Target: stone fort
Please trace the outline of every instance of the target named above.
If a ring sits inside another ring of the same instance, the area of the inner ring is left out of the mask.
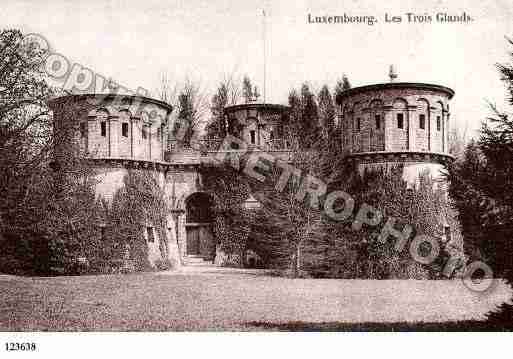
[[[71,145],[83,156],[94,162],[97,175],[96,194],[109,200],[123,184],[123,178],[130,169],[149,171],[157,178],[169,204],[165,238],[159,238],[151,223],[144,223],[142,235],[148,246],[149,262],[153,264],[160,259],[169,259],[178,266],[206,263],[224,264],[216,253],[216,241],[213,234],[211,210],[212,197],[203,187],[200,168],[211,164],[220,149],[218,144],[199,140],[200,147],[186,148],[177,145],[177,140],[171,136],[173,106],[148,97],[105,94],[81,94],[58,97],[50,101],[56,127],[72,125],[74,129],[70,135],[57,141],[55,155],[58,162],[64,145]],[[450,112],[449,103],[455,92],[449,88],[434,84],[398,82],[385,83],[356,87],[343,92],[336,97],[336,116],[341,135],[340,149],[362,170],[367,167],[390,166],[400,163],[404,164],[403,177],[409,182],[415,181],[419,174],[426,171],[436,178],[440,176],[440,171],[452,158],[448,152]],[[224,108],[224,115],[228,125],[227,132],[259,151],[266,151],[279,158],[287,159],[287,145],[281,137],[283,124],[287,122],[289,108],[283,105],[252,102]],[[247,206],[258,205],[250,195]],[[165,252],[159,244],[160,240],[166,242]]]

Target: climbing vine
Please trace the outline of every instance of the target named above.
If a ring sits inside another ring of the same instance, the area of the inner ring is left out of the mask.
[[[207,191],[213,194],[214,200],[213,212],[214,218],[214,234],[217,241],[218,257],[223,253],[226,257],[221,260],[223,265],[243,265],[243,255],[246,249],[250,231],[250,224],[251,212],[244,207],[244,203],[251,194],[250,186],[246,177],[236,170],[226,165],[216,166],[202,169],[203,183]]]
[[[147,226],[154,228],[160,251],[162,257],[167,259],[168,248],[165,240],[166,236],[166,218],[167,208],[163,191],[159,186],[156,179],[152,173],[145,171],[130,170],[124,177],[124,186],[116,192],[110,205],[104,201],[105,235],[104,251],[105,258],[111,258],[111,265],[115,265],[123,260],[129,259],[132,265],[131,269],[137,271],[146,270],[152,267],[148,259],[148,246],[144,234]]]

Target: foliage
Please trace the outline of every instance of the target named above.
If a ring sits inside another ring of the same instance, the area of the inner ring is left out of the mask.
[[[117,191],[110,202],[95,195],[95,169],[84,164],[89,171],[89,175],[82,172],[73,176],[68,175],[65,185],[61,185],[62,192],[56,197],[45,218],[44,224],[45,234],[48,243],[49,263],[48,273],[57,274],[102,273],[111,273],[117,271],[141,271],[148,270],[152,267],[148,261],[148,247],[144,234],[147,224],[155,227],[162,257],[166,258],[167,250],[165,238],[166,208],[162,191],[152,174],[142,171],[131,171],[124,177],[124,186]],[[161,267],[171,264],[162,259],[156,266]]]
[[[275,187],[285,170],[276,163],[267,173],[263,182],[253,179],[249,180],[254,195],[261,205],[253,218],[252,230],[254,234],[256,246],[271,265],[276,268],[286,270],[294,277],[307,274],[309,263],[316,263],[319,259],[317,255],[318,244],[326,239],[326,230],[322,222],[321,207],[323,203],[313,201],[310,195],[298,196],[301,188],[312,178],[316,178],[328,184],[341,179],[342,174],[344,154],[340,152],[336,135],[325,139],[312,140],[319,134],[313,134],[310,138],[312,142],[305,142],[304,127],[292,124],[288,129],[288,135],[295,140],[291,143],[303,143],[290,149],[288,165],[295,172],[281,188]],[[295,121],[301,120],[301,101],[293,97],[293,101],[300,101],[292,110],[299,114]],[[306,104],[303,108],[308,108],[310,99],[305,95]]]
[[[299,93],[293,89],[289,95],[290,119],[289,127],[287,133],[290,143],[298,145],[298,148],[305,150],[311,147],[321,139],[321,129],[318,114],[318,109],[314,94],[310,90],[308,84],[304,83]],[[301,142],[297,140],[301,138]]]
[[[501,166],[512,166],[513,162],[508,164],[504,162],[508,155],[498,152],[499,144],[493,143],[494,150],[489,151],[486,147],[490,145],[485,134],[481,138],[479,143],[471,142],[465,149],[464,156],[450,167],[450,193],[457,206],[468,255],[473,259],[483,260],[492,267],[496,275],[508,275],[511,271],[511,255],[513,251],[513,244],[511,240],[513,233],[512,227],[513,207],[508,199],[511,195],[511,189],[507,187],[509,179],[504,176],[508,170]]]
[[[478,142],[471,142],[466,148],[463,156],[450,168],[449,177],[451,182],[450,193],[454,199],[459,210],[462,229],[466,243],[471,252],[468,254],[475,258],[484,259],[493,269],[496,275],[506,275],[511,281],[513,270],[512,260],[513,256],[513,196],[513,120],[510,113],[499,111],[495,106],[491,105],[493,115],[483,124],[480,138]],[[513,105],[513,63],[496,65],[508,92],[508,99],[509,105]]]
[[[410,189],[402,178],[402,168],[378,172],[366,172],[361,176],[345,162],[345,153],[341,152],[338,132],[330,130],[328,136],[321,136],[321,127],[330,128],[329,121],[318,122],[321,116],[334,116],[332,99],[326,86],[318,96],[320,107],[306,83],[299,92],[292,90],[289,97],[290,117],[284,132],[291,144],[289,164],[298,171],[279,191],[275,186],[283,171],[275,162],[267,172],[263,182],[247,177],[231,168],[220,166],[210,172],[209,190],[216,194],[219,203],[216,235],[227,252],[234,253],[252,248],[263,259],[267,266],[288,271],[292,276],[305,275],[338,277],[391,278],[417,278],[438,277],[448,257],[461,256],[461,240],[451,204],[446,200],[442,190],[427,176],[422,176],[416,187]],[[439,239],[443,254],[430,267],[423,267],[412,259],[407,248],[401,252],[397,252],[392,243],[381,243],[376,240],[380,229],[364,227],[362,231],[355,231],[350,227],[354,216],[342,223],[332,221],[321,212],[323,202],[312,204],[309,195],[297,197],[299,190],[310,175],[321,180],[328,185],[328,193],[334,190],[344,190],[356,198],[356,209],[364,203],[381,210],[386,219],[390,217],[398,218],[395,227],[399,229],[408,224],[415,228],[412,238],[417,234],[425,234]],[[260,207],[251,211],[244,210],[241,205],[250,193],[258,200]],[[452,243],[443,243],[445,220],[453,229]],[[240,167],[244,168],[244,158]]]
[[[213,209],[214,221],[214,235],[217,241],[217,247],[229,256],[234,255],[239,257],[238,261],[239,266],[243,264],[243,256],[248,247],[250,229],[249,225],[251,216],[251,213],[244,207],[244,203],[248,198],[250,194],[250,188],[246,177],[240,172],[225,164],[221,164],[214,167],[207,167],[202,170],[203,183],[207,192],[213,193],[214,203]]]
[[[174,268],[174,264],[168,259],[157,259],[154,264],[156,269],[160,271],[164,271],[169,270]]]
[[[239,80],[238,81],[233,74],[224,78],[219,85],[216,92],[212,97],[211,106],[212,117],[206,127],[206,138],[224,138],[226,135],[227,125],[224,113],[224,107],[237,104],[241,97]]]
[[[45,81],[44,72],[40,65],[45,55],[43,50],[24,40],[24,36],[19,30],[0,30],[0,190],[3,195],[0,204],[0,243],[2,250],[0,257],[0,271],[32,272],[35,268],[43,265],[38,257],[45,254],[44,241],[38,227],[45,206],[48,202],[41,187],[47,190],[48,174],[45,170],[48,160],[51,147],[52,129],[46,102],[52,91]]]
[[[337,83],[335,87],[335,98],[337,97],[343,92],[351,88],[352,87],[348,78],[345,74],[342,77]]]
[[[107,243],[104,243],[104,259],[112,258],[123,259],[127,251],[129,252],[129,259],[135,264],[134,269],[139,271],[151,269],[151,265],[148,260],[148,245],[143,233],[149,225],[155,228],[161,256],[166,259],[168,251],[166,244],[166,220],[167,208],[163,191],[158,184],[156,179],[151,172],[130,170],[124,178],[124,186],[115,193],[110,208],[105,208],[106,216],[105,220],[107,230],[106,237]]]
[[[178,96],[177,102],[178,112],[178,116],[172,134],[173,138],[179,141],[180,147],[190,147],[192,142],[199,136],[201,130],[201,126],[207,111],[208,106],[208,102],[199,83],[195,83],[187,79]]]
[[[319,119],[322,127],[324,131],[324,138],[327,138],[332,135],[332,133],[335,127],[335,109],[334,102],[328,87],[324,85],[319,93],[318,98],[318,103]]]
[[[39,274],[48,272],[49,265],[48,260],[49,256],[47,236],[45,234],[44,220],[53,205],[52,194],[52,179],[51,174],[48,169],[34,174],[27,179],[25,192],[21,204],[4,213],[1,225],[2,234],[0,238],[0,244],[2,248],[0,255],[0,273],[27,274]]]
[[[253,232],[257,248],[264,252],[264,257],[275,268],[289,270],[293,277],[300,275],[305,252],[306,244],[315,239],[322,238],[323,234],[321,226],[321,216],[319,208],[310,206],[306,198],[299,200],[295,198],[301,184],[300,178],[291,179],[280,192],[275,186],[282,172],[274,168],[263,183],[253,182],[253,188],[255,196],[260,203],[260,207],[255,215],[255,219],[251,227]]]
[[[440,276],[444,265],[449,256],[456,256],[461,249],[461,242],[457,227],[452,227],[453,235],[450,243],[444,243],[444,227],[447,221],[454,225],[452,218],[454,214],[451,205],[446,199],[443,188],[435,184],[428,174],[422,174],[416,184],[410,187],[402,177],[403,169],[401,165],[390,169],[385,169],[366,171],[361,175],[355,175],[345,188],[346,192],[351,194],[355,201],[355,214],[364,203],[377,209],[382,213],[383,219],[380,226],[374,227],[363,226],[361,233],[356,232],[357,238],[365,241],[356,245],[358,250],[364,253],[363,259],[368,262],[368,267],[363,269],[368,274],[374,271],[370,277],[387,278],[393,277],[406,278],[416,277],[415,272],[424,277],[434,278]],[[408,249],[410,242],[405,243],[403,249],[398,251],[394,248],[398,240],[392,238],[383,243],[377,239],[384,223],[391,218],[395,218],[394,229],[403,230],[404,226],[409,225],[413,228],[410,240],[418,235],[426,235],[438,240],[438,245],[442,249],[441,254],[435,262],[421,269],[411,256]],[[339,228],[343,231],[338,235],[354,239],[355,233],[347,226]],[[348,235],[348,230],[354,233]]]
[[[242,95],[244,99],[245,103],[248,103],[256,101],[260,95],[257,87],[252,85],[250,78],[246,75],[243,79],[242,86]]]

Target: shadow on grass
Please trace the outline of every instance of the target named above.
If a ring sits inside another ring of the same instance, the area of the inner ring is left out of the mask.
[[[410,323],[406,322],[386,323],[377,323],[372,322],[362,323],[326,322],[321,323],[299,322],[276,323],[264,322],[250,322],[245,324],[258,329],[266,330],[312,332],[335,331],[394,332],[432,332],[443,331],[452,332],[475,331],[513,331],[513,305],[503,304],[498,311],[487,314],[487,320],[479,321],[475,320],[442,322],[424,322]]]

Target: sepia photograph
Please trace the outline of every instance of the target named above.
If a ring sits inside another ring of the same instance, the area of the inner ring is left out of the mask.
[[[406,356],[441,355],[426,349],[430,346],[452,356],[490,355],[512,339],[504,333],[513,331],[513,3],[508,0],[396,0],[388,2],[365,0],[210,0],[1,0],[0,11],[0,335],[2,358],[22,353],[50,357],[91,354],[134,356],[151,355],[229,357],[319,356],[351,354],[367,357],[384,355],[386,346],[415,348]],[[488,340],[503,339],[495,345],[481,341],[486,331]]]

